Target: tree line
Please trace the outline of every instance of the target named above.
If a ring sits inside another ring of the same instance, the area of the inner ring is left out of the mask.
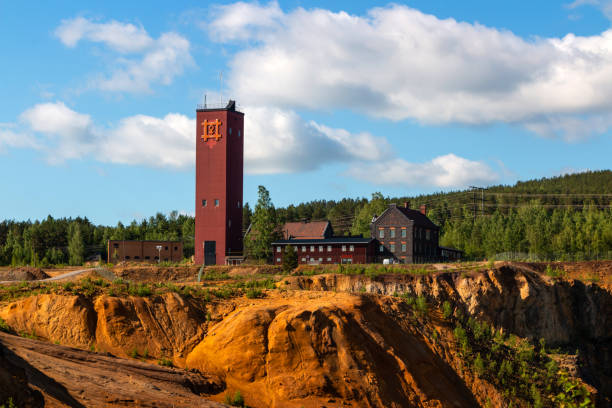
[[[330,220],[336,235],[358,235],[369,236],[372,216],[381,214],[391,203],[407,203],[412,209],[426,204],[428,217],[441,228],[440,244],[463,250],[468,259],[478,259],[509,252],[530,254],[559,259],[587,259],[601,256],[609,258],[612,250],[612,171],[606,170],[519,182],[512,186],[495,186],[480,190],[465,190],[416,196],[387,197],[375,192],[371,198],[346,198],[339,201],[319,200],[276,208],[267,189],[260,185],[258,201],[253,209],[246,202],[243,208],[243,232],[251,225],[255,234],[245,239],[245,247],[251,258],[266,259],[270,257],[270,242],[279,238],[280,227],[284,222],[306,220]],[[125,225],[120,222],[115,226],[94,225],[86,218],[54,218],[50,216],[41,221],[19,221],[7,220],[0,222],[0,265],[19,265],[82,264],[85,260],[97,256],[106,259],[106,243],[108,239],[127,240],[183,240],[184,257],[189,258],[194,252],[195,218],[174,211],[167,215],[159,213],[151,217]]]

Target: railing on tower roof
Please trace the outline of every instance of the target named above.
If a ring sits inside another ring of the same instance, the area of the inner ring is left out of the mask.
[[[234,100],[229,100],[226,102],[214,102],[202,104],[197,104],[197,110],[202,110],[221,109],[236,110],[236,109],[239,105],[236,104]]]

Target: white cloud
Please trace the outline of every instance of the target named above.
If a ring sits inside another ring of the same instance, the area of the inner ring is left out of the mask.
[[[98,42],[106,44],[110,48],[123,53],[137,52],[145,49],[152,45],[153,40],[142,26],[138,27],[132,24],[121,23],[113,20],[107,23],[97,23],[82,17],[78,17],[73,19],[63,20],[61,24],[55,31],[56,36],[60,39],[63,44],[69,47],[75,47],[80,40],[84,39],[94,42]]]
[[[599,8],[606,18],[612,20],[612,0],[576,0],[571,3],[565,6],[570,9],[574,9],[581,6],[590,5]]]
[[[452,154],[442,155],[428,162],[422,163],[413,163],[397,158],[393,160],[365,165],[353,166],[347,171],[350,176],[379,185],[384,184],[406,187],[423,186],[427,187],[452,188],[467,187],[471,185],[489,185],[499,180],[499,175],[483,162],[473,161]]]
[[[195,120],[180,114],[167,114],[164,118],[159,118],[143,115],[132,116],[121,120],[117,127],[104,132],[105,137],[101,138],[96,155],[102,161],[134,165],[144,165],[156,167],[177,168],[189,168],[195,164]]]
[[[55,33],[62,42],[69,47],[75,47],[80,40],[103,43],[108,46],[111,50],[119,52],[122,56],[114,60],[110,74],[102,74],[89,83],[91,87],[106,91],[121,92],[151,92],[151,84],[158,83],[169,85],[177,75],[181,75],[186,68],[194,64],[190,51],[190,44],[188,40],[179,34],[172,32],[162,33],[158,39],[151,38],[143,27],[112,21],[108,23],[96,23],[82,17],[69,20],[64,20]],[[133,55],[128,59],[127,54]]]
[[[151,83],[171,84],[174,78],[182,73],[186,67],[193,64],[193,60],[189,51],[190,45],[188,40],[176,33],[164,33],[156,42],[154,47],[150,50],[139,60],[128,60],[120,62],[121,68],[116,69],[110,77],[94,80],[94,86],[106,91],[149,92]]]
[[[70,109],[62,102],[38,104],[21,114],[20,120],[26,124],[31,131],[44,135],[47,143],[54,145],[53,151],[49,156],[49,161],[57,163],[69,159],[81,157],[94,149],[95,139],[92,120],[89,115],[81,114]],[[41,147],[45,145],[45,141],[39,140]]]
[[[546,122],[553,118],[574,118],[589,114],[588,120],[596,120],[601,113],[612,112],[612,29],[588,38],[569,34],[562,38],[534,38],[527,40],[507,31],[437,17],[400,5],[372,9],[364,17],[320,9],[306,10],[300,8],[280,15],[276,3],[266,5],[237,3],[221,8],[217,20],[207,26],[212,38],[221,41],[249,40],[231,61],[230,84],[232,93],[245,105],[281,106],[285,108],[325,110],[343,108],[393,120],[415,119],[422,123],[488,124],[497,122],[529,125]],[[265,16],[260,25],[255,18],[259,11]],[[548,128],[541,131],[550,134]]]
[[[278,26],[283,15],[283,13],[276,1],[273,1],[262,7],[258,2],[251,3],[239,2],[228,5],[217,6],[213,7],[213,20],[210,22],[201,22],[201,27],[207,30],[213,38],[219,41],[244,40],[248,40],[261,35],[267,30]]]
[[[329,163],[348,162],[356,160],[377,160],[386,155],[391,149],[386,139],[375,137],[367,133],[351,134],[345,130],[328,128],[313,122],[305,122],[295,112],[271,107],[245,108],[245,171],[252,174],[275,173],[289,173],[312,170]]]
[[[11,124],[6,124],[0,123],[0,153],[5,153],[7,150],[7,148],[38,148],[38,144],[33,136],[28,134],[24,134],[14,131],[15,126]]]

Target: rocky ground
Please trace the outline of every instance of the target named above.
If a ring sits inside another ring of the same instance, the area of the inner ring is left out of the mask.
[[[214,268],[204,272],[201,283],[195,282],[196,268],[120,266],[114,275],[123,277],[114,281],[91,277],[73,282],[17,284],[0,288],[0,328],[13,334],[0,334],[0,405],[10,397],[22,406],[211,406],[223,402],[239,404],[238,391],[251,407],[378,407],[569,406],[575,404],[609,406],[612,392],[612,262],[545,264],[507,263],[416,267],[410,268],[298,269],[294,274],[284,275],[276,268]],[[183,283],[167,283],[167,277]]]

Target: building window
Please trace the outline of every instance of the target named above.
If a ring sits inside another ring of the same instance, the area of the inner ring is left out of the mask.
[[[241,208],[241,204],[239,200],[237,203],[237,208]]]
[[[135,256],[134,259],[140,259],[140,257],[139,256]]]
[[[118,248],[119,246],[119,244],[118,243],[114,243],[113,246],[114,248]]]
[[[384,229],[380,229],[379,232],[379,238],[384,238]]]
[[[431,236],[431,232],[428,228],[428,230],[426,230],[426,235],[425,233],[426,240],[430,240]]]
[[[349,250],[352,252],[354,252],[354,245],[350,245]]]
[[[241,130],[238,130],[238,136],[240,139],[241,135]]]
[[[277,246],[277,253],[280,253],[281,251],[281,246]]]
[[[380,253],[384,252],[384,247],[385,246],[381,245],[379,247],[379,252],[382,252]]]
[[[404,227],[401,231],[401,237],[404,238],[406,237],[407,231]]]
[[[323,261],[323,258],[319,258],[318,261],[321,262]]]
[[[310,247],[310,252],[314,252],[315,251],[315,247],[316,246],[312,245]]]
[[[168,246],[164,246],[166,247],[163,249],[167,251],[168,250]]]
[[[178,249],[177,245],[176,247],[175,245],[174,250],[177,251]]]
[[[148,260],[150,259],[150,256],[145,256],[145,259]]]
[[[341,262],[343,264],[352,264],[352,258],[343,258]]]
[[[215,207],[219,207],[219,199],[215,199],[214,202]]]
[[[233,134],[232,133],[232,128],[229,128],[229,135]]]
[[[281,262],[281,258],[276,258],[277,263],[278,262]]]
[[[327,259],[327,262],[331,262],[332,260],[331,256],[330,258],[329,256]]]
[[[406,245],[407,244],[403,243],[401,245],[401,250],[402,252],[406,252]]]
[[[327,246],[327,251],[330,252],[332,251],[332,246],[330,245]]]
[[[203,199],[202,202],[202,207],[206,207],[207,205],[207,200]]]
[[[390,238],[395,238],[395,230],[393,227],[390,231]]]
[[[306,252],[306,246],[302,246],[301,248],[302,252]]]
[[[128,260],[132,257],[129,256],[125,256],[125,259]]]
[[[319,248],[319,252],[323,252],[324,250],[324,246],[320,245]]]
[[[303,262],[306,262],[306,258],[301,258],[302,263]]]
[[[342,252],[346,252],[346,245],[342,245]]]
[[[390,250],[391,252],[395,252],[395,244],[390,244]]]

